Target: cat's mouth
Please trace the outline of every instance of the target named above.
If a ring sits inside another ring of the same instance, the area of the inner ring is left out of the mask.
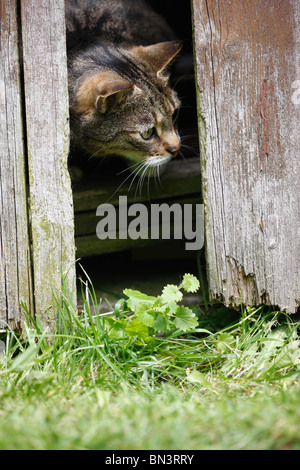
[[[129,179],[131,179],[129,190],[135,181],[137,181],[136,194],[138,190],[141,193],[144,181],[147,177],[148,181],[148,192],[149,190],[149,180],[153,178],[159,180],[161,175],[163,174],[169,162],[175,155],[168,154],[160,156],[150,156],[136,162],[128,167],[126,171],[130,171],[130,173],[120,185],[117,190],[118,191],[123,184]],[[120,173],[124,173],[125,169]]]
[[[159,156],[145,156],[141,158],[141,155],[136,155],[130,152],[123,152],[118,154],[124,157],[127,157],[128,162],[131,162],[131,165],[127,168],[133,173],[138,174],[138,173],[148,177],[158,177],[163,174],[170,160],[175,157],[175,154],[169,154],[169,153]]]
[[[147,164],[150,166],[156,166],[165,165],[172,159],[173,155],[163,155],[165,156],[156,157],[158,156],[152,157],[148,157],[147,160]]]

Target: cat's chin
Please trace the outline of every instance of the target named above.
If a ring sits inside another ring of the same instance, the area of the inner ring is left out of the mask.
[[[140,177],[157,178],[161,176],[165,172],[169,162],[175,155],[168,154],[161,156],[156,156],[144,158],[139,157],[138,159],[133,157],[133,155],[126,155],[127,159],[128,169],[133,173]]]
[[[163,155],[165,156],[157,157],[149,157],[147,160],[147,168],[146,175],[150,177],[157,177],[163,174],[166,170],[167,166],[169,162],[172,158],[172,155]]]
[[[166,164],[171,160],[173,155],[169,154],[171,155],[166,155],[158,157],[157,156],[153,157],[148,157],[146,161],[151,166],[156,166]]]

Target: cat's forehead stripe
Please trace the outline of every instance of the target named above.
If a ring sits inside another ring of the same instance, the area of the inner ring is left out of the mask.
[[[156,111],[156,115],[155,116],[156,122],[160,123],[161,122],[163,121],[165,117],[164,114],[159,111]]]

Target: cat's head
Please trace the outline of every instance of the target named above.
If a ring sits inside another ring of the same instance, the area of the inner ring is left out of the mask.
[[[173,41],[147,46],[132,47],[127,49],[105,48],[94,48],[78,59],[81,67],[88,63],[93,65],[88,73],[84,74],[75,91],[71,105],[71,126],[77,142],[87,153],[100,157],[113,154],[125,157],[133,171],[143,171],[150,176],[158,174],[170,159],[176,155],[181,145],[180,139],[176,127],[176,119],[180,103],[176,93],[169,85],[168,65],[181,48],[181,43],[177,41]],[[97,56],[101,67],[97,67]]]

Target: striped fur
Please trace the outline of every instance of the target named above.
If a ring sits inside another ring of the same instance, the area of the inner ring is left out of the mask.
[[[180,105],[177,95],[169,86],[167,66],[180,50],[181,44],[177,41],[164,41],[173,35],[162,19],[150,10],[143,0],[66,0],[66,20],[67,28],[70,110],[72,145],[80,148],[87,154],[99,157],[116,154],[127,158],[134,171],[152,175],[157,171],[152,169],[162,167],[176,154],[181,144],[175,127],[174,118]],[[78,45],[74,39],[77,33]]]

